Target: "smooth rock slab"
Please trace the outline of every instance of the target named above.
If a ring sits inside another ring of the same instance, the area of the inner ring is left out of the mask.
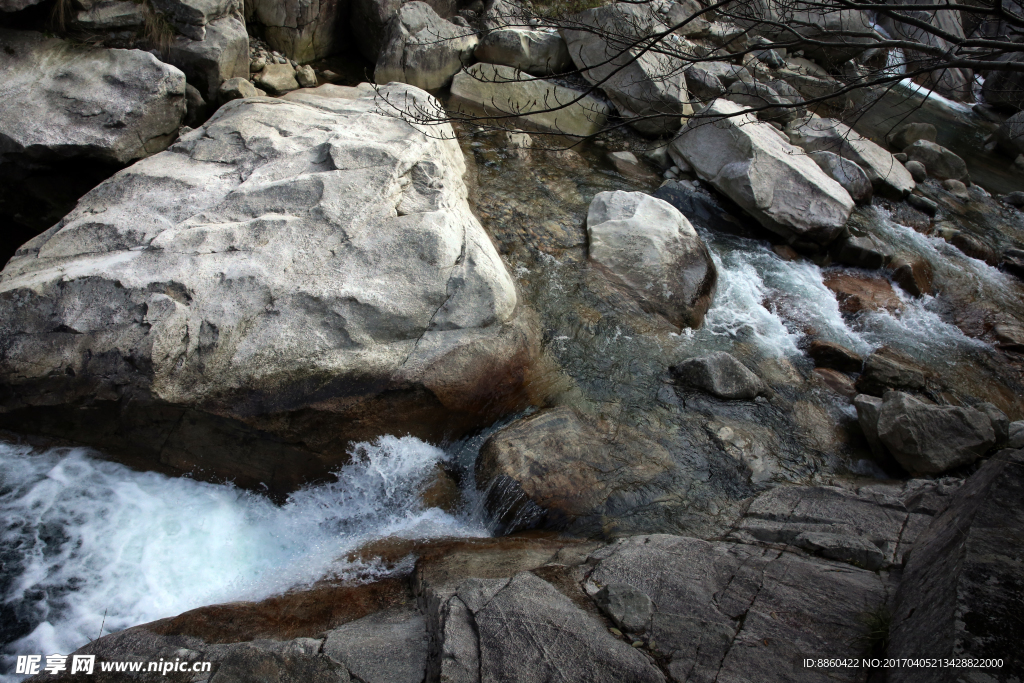
[[[547,132],[583,137],[595,134],[602,129],[611,111],[609,106],[594,96],[515,70],[511,67],[478,63],[455,75],[450,86],[454,104],[463,102],[500,115],[514,115]]]
[[[354,676],[365,683],[421,683],[427,662],[427,632],[424,616],[412,607],[398,607],[373,614],[342,626],[329,632],[323,646],[323,653],[346,668]]]
[[[563,72],[572,66],[567,47],[564,41],[558,33],[517,28],[508,28],[492,31],[485,36],[475,50],[475,57],[481,62],[509,66],[539,76]]]
[[[919,139],[904,149],[910,161],[917,161],[924,165],[929,176],[940,180],[953,179],[963,181],[969,181],[969,174],[965,161],[948,149],[937,144],[923,139]]]
[[[744,107],[718,98],[691,119],[671,144],[671,149],[686,159],[700,177],[728,196],[766,227],[793,242],[827,244],[839,236],[855,204],[849,194],[797,148],[783,141],[776,130],[768,123],[760,122],[750,113],[739,114]]]
[[[699,328],[707,311],[712,304],[717,281],[717,271],[707,247],[684,215],[667,202],[639,192],[600,192],[590,204],[587,219],[590,259],[606,268],[635,292],[642,306],[662,315],[676,326]]]
[[[0,338],[6,351],[0,369],[0,422],[43,434],[72,430],[77,440],[136,457],[143,466],[160,466],[286,490],[347,460],[348,443],[395,431],[435,439],[490,422],[503,411],[518,409],[520,388],[534,352],[533,326],[521,313],[511,277],[467,202],[463,158],[456,141],[427,135],[405,121],[377,114],[374,90],[334,87],[329,98],[305,91],[288,101],[259,98],[232,101],[167,151],[124,170],[86,195],[61,223],[25,245],[0,276]],[[437,106],[423,91],[394,85],[382,93]]]
[[[812,160],[831,178],[840,184],[851,196],[857,203],[869,202],[873,193],[872,184],[864,170],[854,162],[832,152],[822,151],[809,154]]]
[[[122,164],[162,151],[174,139],[185,113],[185,76],[177,68],[164,64],[148,53],[137,50],[84,48],[40,33],[0,29],[0,48],[4,55],[0,63],[0,163],[12,160],[19,154],[45,161],[81,157]]]

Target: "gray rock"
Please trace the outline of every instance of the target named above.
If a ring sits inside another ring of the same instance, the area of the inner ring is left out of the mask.
[[[249,41],[244,23],[236,17],[230,16],[211,22],[206,26],[204,40],[198,41],[182,36],[175,37],[164,51],[164,61],[177,67],[185,73],[188,82],[196,86],[206,99],[214,100],[222,83],[231,78],[246,78],[249,74]]]
[[[998,139],[1001,146],[1013,156],[1024,153],[1024,111],[1012,115],[1005,120],[1000,126],[998,132]]]
[[[612,110],[608,105],[591,94],[585,95],[580,91],[523,73],[510,67],[478,63],[455,75],[451,87],[452,99],[456,105],[465,103],[489,112],[519,117],[533,125],[550,132],[582,137],[595,134],[602,129]]]
[[[918,161],[924,165],[929,175],[939,180],[954,179],[969,182],[969,174],[965,161],[949,150],[935,143],[924,140],[918,140],[904,149],[910,161]]]
[[[836,262],[848,266],[873,270],[882,268],[891,261],[893,256],[891,247],[872,234],[855,234],[851,233],[833,242],[830,252]]]
[[[915,160],[908,160],[905,166],[908,171],[916,183],[924,182],[927,178],[927,169],[922,162]]]
[[[573,66],[564,40],[555,32],[514,28],[508,28],[489,32],[481,41],[474,53],[477,60],[481,62],[509,66],[539,76],[563,72]]]
[[[673,367],[672,371],[680,384],[708,392],[719,398],[730,400],[749,400],[765,392],[766,388],[760,378],[729,353],[720,351],[701,357],[688,359]]]
[[[1007,448],[1014,449],[1019,449],[1024,448],[1024,420],[1011,422],[1008,427],[1008,439],[1006,445]]]
[[[937,130],[933,124],[922,122],[912,122],[897,126],[887,138],[887,142],[889,146],[898,150],[902,150],[919,140],[923,140],[935,142],[937,134]]]
[[[71,429],[78,440],[180,470],[197,470],[285,491],[348,460],[345,443],[396,429],[432,439],[491,422],[504,410],[518,410],[517,388],[480,414],[479,391],[521,386],[537,342],[528,312],[519,304],[512,279],[466,200],[465,162],[456,141],[429,136],[403,120],[378,114],[374,88],[332,88],[290,94],[295,100],[246,99],[227,103],[204,125],[180,139],[171,150],[127,168],[87,194],[61,223],[25,245],[0,275],[0,337],[6,353],[0,385],[7,387],[0,420],[42,433]],[[407,86],[382,87],[380,94],[437,106],[425,93]],[[67,419],[49,420],[63,410]]]
[[[195,41],[203,41],[206,37],[205,33],[210,23],[233,14],[240,19],[241,3],[236,0],[152,0],[152,6],[168,21],[173,25],[177,32]]]
[[[257,97],[258,93],[256,87],[246,78],[237,77],[226,80],[219,89],[218,94],[218,101],[223,102],[244,98]]]
[[[191,128],[195,128],[202,124],[208,117],[208,110],[207,103],[198,90],[189,84],[186,84],[186,115],[182,124]]]
[[[860,372],[863,366],[863,358],[855,352],[839,344],[822,340],[813,340],[808,349],[808,354],[814,361],[816,366],[830,368],[844,372]]]
[[[859,424],[873,454],[880,458],[885,456],[887,452],[878,435],[878,419],[882,404],[882,399],[877,397],[865,394],[859,394],[853,398],[853,403],[857,412]]]
[[[669,4],[664,14],[664,22],[675,30],[679,35],[688,36],[702,34],[708,31],[710,24],[708,19],[709,13],[702,12],[703,8],[697,0],[677,0]]]
[[[969,408],[929,405],[901,392],[887,392],[880,410],[877,425],[879,439],[902,467],[912,474],[935,474],[974,462],[997,443],[991,419],[983,412]]]
[[[159,61],[151,54],[136,50],[112,50],[83,47],[37,33],[0,29],[0,41],[6,57],[0,62],[0,163],[11,161],[22,155],[35,159],[89,158],[122,164],[159,152],[174,139],[186,111],[184,75],[177,69]]]
[[[914,24],[900,21],[897,14],[878,16],[879,25],[894,39],[922,44],[944,52],[953,49],[955,43],[947,40],[942,34],[951,36],[956,40],[963,40],[965,35],[964,27],[959,13],[929,10],[914,11],[913,5],[926,5],[926,0],[916,0],[907,3],[906,15],[914,19]],[[950,99],[966,102],[974,102],[972,89],[974,74],[969,68],[938,68],[933,71],[917,76],[916,80],[926,87]],[[931,52],[907,49],[905,58],[909,64],[929,64]],[[930,31],[921,27],[922,22],[938,31]]]
[[[112,0],[110,1],[96,3],[89,8],[78,12],[74,18],[75,26],[88,31],[107,31],[130,28],[138,28],[145,25],[146,16],[143,9],[143,5],[127,0]]]
[[[743,109],[740,105],[720,99],[713,102],[700,112],[701,116],[691,119],[671,144],[670,150],[680,155],[692,165],[699,177],[733,200],[767,228],[792,241],[827,244],[840,234],[854,206],[851,196],[798,149],[780,139],[777,131],[748,113],[737,115]]]
[[[447,599],[439,611],[446,617],[440,629],[442,660],[440,680],[481,683],[489,681],[530,682],[541,680],[556,680],[574,683],[619,683],[626,681],[641,683],[663,683],[664,676],[646,655],[611,635],[605,627],[547,582],[528,572],[521,572],[510,579],[490,580],[470,579],[460,585],[455,595]]]
[[[651,6],[642,4],[615,3],[577,13],[572,21],[580,28],[563,28],[561,32],[574,63],[590,83],[597,84],[613,102],[621,116],[630,121],[634,128],[648,136],[675,132],[680,126],[680,118],[691,113],[681,59],[650,50],[641,50],[631,45],[639,38],[654,32],[668,30]]]
[[[705,68],[706,64],[696,64],[687,68],[684,73],[689,96],[691,101],[705,103],[723,95],[727,91],[721,80],[712,70]]]
[[[888,389],[894,389],[920,391],[926,388],[926,379],[923,370],[910,359],[886,347],[883,347],[870,355],[866,361],[861,376],[858,380],[857,387],[861,392],[881,397]]]
[[[903,198],[914,189],[915,183],[909,171],[887,151],[877,144],[863,137],[844,124],[834,119],[810,117],[795,121],[787,126],[786,130],[792,143],[808,152],[826,151],[834,153],[855,163],[863,169],[878,194],[896,199]]]
[[[302,88],[315,88],[318,84],[315,72],[311,66],[307,65],[303,65],[296,69],[296,80]]]
[[[270,46],[301,64],[328,56],[337,50],[342,25],[348,17],[349,3],[344,0],[253,0],[251,7],[254,19],[263,26],[263,35]],[[354,36],[360,35],[361,31],[353,31]]]
[[[991,420],[997,446],[1008,443],[1009,435],[1010,423],[1009,419],[1005,413],[993,404],[988,402],[982,402],[975,406],[975,409],[985,413]]]
[[[365,683],[422,683],[427,664],[428,638],[424,617],[412,606],[403,606],[382,611],[346,624],[327,633],[322,652],[332,660],[345,666],[353,677]]]
[[[934,216],[938,211],[938,205],[932,200],[920,195],[912,194],[907,197],[907,203],[917,209],[930,216]],[[917,164],[922,169],[924,168],[923,164],[919,164],[919,162],[908,162],[908,168],[913,165]],[[922,170],[921,173],[924,178],[928,175]]]
[[[377,83],[399,82],[406,83],[428,90],[436,90],[449,84],[453,76],[472,60],[473,51],[479,42],[477,36],[470,30],[456,25],[441,18],[427,3],[415,0],[404,4],[388,25],[384,37],[384,44],[376,64],[374,79]]]
[[[295,72],[291,65],[287,64],[268,64],[256,77],[256,85],[272,94],[282,94],[299,88]]]
[[[641,192],[600,192],[591,202],[587,217],[590,259],[606,268],[634,292],[643,307],[664,316],[677,327],[699,328],[713,300],[717,281],[717,271],[707,247],[686,218],[669,203]]]
[[[994,105],[1001,105],[1016,110],[1024,109],[1024,80],[1017,71],[993,69],[986,72],[982,92],[985,102]],[[1020,52],[1002,54],[995,57],[996,62],[1024,62],[1024,53]]]
[[[872,183],[863,169],[854,162],[835,153],[827,151],[809,153],[812,160],[830,177],[841,185],[857,203],[869,202],[873,193]]]
[[[352,31],[352,38],[365,59],[376,65],[385,43],[385,31],[387,26],[404,4],[403,0],[351,0],[351,14],[349,20],[350,26],[358,26],[360,30]],[[431,0],[427,3],[442,18],[452,17],[456,10],[456,2],[452,0]]]
[[[649,595],[655,607],[650,633],[671,677],[675,681],[742,681],[766,679],[762,672],[786,672],[789,681],[824,681],[820,671],[811,671],[792,664],[805,656],[848,651],[849,643],[860,635],[860,614],[885,603],[886,589],[879,574],[847,565],[739,543],[713,542],[675,536],[656,535],[623,539],[594,553],[588,561],[595,565],[586,585],[625,583]],[[857,681],[859,671],[832,669],[829,680]]]
[[[324,655],[317,653],[322,641],[307,638],[281,643],[273,641],[262,641],[213,646],[203,652],[202,659],[218,663],[215,671],[208,683],[249,683],[258,675],[265,680],[272,680],[276,683],[349,683],[351,679],[344,667],[339,666]]]
[[[15,12],[39,4],[43,0],[0,0],[0,11],[7,12]]]
[[[737,81],[728,87],[725,97],[729,100],[746,108],[750,108],[757,117],[764,120],[786,122],[793,121],[803,114],[799,109],[782,105],[788,105],[792,104],[789,98],[783,97],[772,88],[762,83],[748,83],[741,81]]]
[[[595,596],[595,602],[608,617],[622,630],[631,633],[639,633],[646,630],[649,626],[653,610],[651,599],[644,593],[627,584],[619,583],[613,583],[603,587]]]
[[[1002,451],[983,465],[954,495],[945,511],[937,517],[920,537],[909,558],[895,598],[887,657],[1002,658],[1003,667],[986,672],[983,677],[1007,681],[1024,678],[1024,665],[1019,646],[1024,640],[1024,628],[1019,617],[1024,607],[1024,594],[1021,590],[1022,547],[1018,540],[1024,537],[1024,451]],[[950,669],[929,671],[907,668],[888,671],[888,679],[894,683],[923,683],[971,680]]]

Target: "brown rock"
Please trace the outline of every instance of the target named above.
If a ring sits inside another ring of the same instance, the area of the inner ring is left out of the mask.
[[[912,359],[899,352],[883,346],[870,355],[866,361],[861,376],[855,385],[860,392],[880,397],[888,389],[895,389],[921,391],[926,387],[926,371]]]
[[[1002,349],[1019,353],[1024,353],[1024,328],[1020,325],[1012,323],[998,323],[993,328],[993,332],[998,341],[997,346]]]
[[[962,231],[956,231],[950,237],[948,241],[962,252],[969,257],[981,260],[992,266],[998,266],[999,258],[994,249],[975,237]]]
[[[836,370],[829,368],[818,367],[814,369],[813,373],[815,377],[835,392],[851,399],[858,394],[857,390],[852,379],[846,375]]]
[[[896,258],[890,265],[892,278],[906,293],[916,296],[929,295],[933,293],[933,271],[929,262],[921,258],[910,256],[902,256]]]
[[[435,475],[433,480],[421,494],[423,505],[428,508],[439,508],[447,512],[452,513],[458,509],[462,501],[461,491],[457,482],[442,466],[438,465],[435,470]]]
[[[799,259],[800,257],[799,253],[789,245],[779,244],[773,246],[772,249],[774,253],[785,261],[794,261]]]
[[[863,358],[853,351],[841,345],[831,342],[820,340],[813,340],[808,350],[809,354],[819,368],[827,368],[845,372],[860,372],[863,365]]]
[[[867,277],[851,273],[839,271],[827,274],[824,281],[825,286],[834,292],[839,302],[841,311],[848,314],[854,314],[867,310],[886,310],[894,312],[901,308],[901,302],[886,279],[879,277]]]

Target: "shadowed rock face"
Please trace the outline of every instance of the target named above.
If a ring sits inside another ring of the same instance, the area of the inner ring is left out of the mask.
[[[74,437],[116,453],[136,453],[145,463],[286,489],[343,461],[348,441],[403,431],[435,439],[465,431],[519,405],[519,393],[536,344],[529,318],[520,311],[510,276],[466,202],[463,159],[456,142],[425,135],[408,123],[375,114],[373,90],[333,89],[330,99],[304,93],[291,101],[239,100],[224,106],[206,125],[181,138],[170,150],[122,171],[84,197],[70,216],[23,247],[0,276],[2,423],[22,430]],[[417,89],[399,85],[385,91],[396,97],[427,98]]]
[[[84,48],[40,33],[0,29],[0,47],[5,52],[0,64],[0,163],[18,163],[21,158],[50,162],[71,158],[87,158],[109,163],[124,164],[163,150],[174,139],[185,113],[185,76],[177,69],[160,62],[151,54],[137,50]]]

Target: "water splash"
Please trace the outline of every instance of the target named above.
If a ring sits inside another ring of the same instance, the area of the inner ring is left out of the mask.
[[[383,567],[340,559],[369,540],[390,536],[409,538],[487,536],[483,518],[453,515],[422,504],[419,494],[433,479],[438,464],[450,458],[445,451],[414,438],[387,436],[355,446],[352,462],[336,473],[336,481],[299,490],[281,507],[261,495],[231,487],[133,470],[95,458],[87,449],[60,449],[38,452],[26,447],[0,443],[0,611],[6,661],[16,654],[69,653],[100,634],[114,631],[209,604],[233,600],[257,600],[331,575],[343,578],[367,578],[387,570]]]

